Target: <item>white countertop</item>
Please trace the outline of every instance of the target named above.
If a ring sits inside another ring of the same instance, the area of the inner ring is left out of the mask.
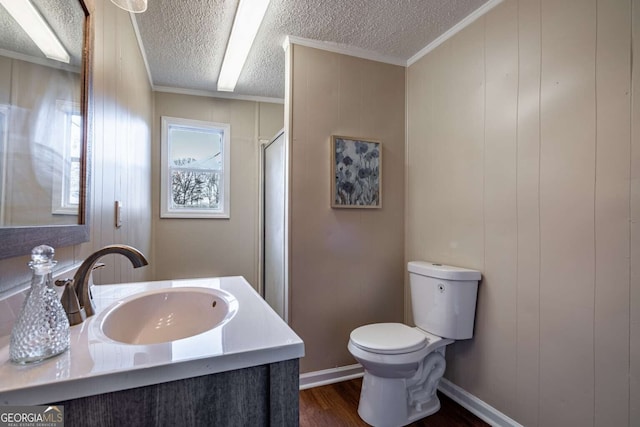
[[[298,358],[304,355],[304,343],[242,277],[211,278],[94,286],[93,291],[97,314],[81,324],[71,327],[71,348],[60,355],[33,365],[17,365],[9,362],[9,337],[0,337],[0,405],[28,405],[52,403],[80,397],[127,389]],[[100,312],[122,299],[144,291],[178,287],[203,287],[223,290],[234,296],[239,304],[235,316],[219,327],[195,336],[171,342],[147,345],[129,345],[110,340],[99,332]]]

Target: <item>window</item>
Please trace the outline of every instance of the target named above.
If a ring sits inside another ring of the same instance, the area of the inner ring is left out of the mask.
[[[57,126],[55,134],[58,139],[57,148],[63,162],[59,169],[54,169],[54,174],[52,178],[53,189],[52,194],[52,213],[59,215],[78,215],[80,196],[80,176],[81,164],[80,160],[82,147],[82,119],[79,103],[69,101],[57,100],[56,107]]]
[[[230,182],[230,125],[162,116],[161,153],[161,218],[229,218]]]

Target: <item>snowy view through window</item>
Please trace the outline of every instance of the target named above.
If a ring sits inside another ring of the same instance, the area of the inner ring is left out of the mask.
[[[222,155],[221,132],[202,130],[177,126],[172,126],[170,130],[170,160],[171,194],[172,208],[197,208],[220,209],[220,203],[222,176]]]

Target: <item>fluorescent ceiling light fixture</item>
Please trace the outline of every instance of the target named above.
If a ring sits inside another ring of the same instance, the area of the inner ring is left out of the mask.
[[[266,11],[270,0],[240,0],[226,51],[218,80],[217,91],[226,91],[233,92],[258,30],[264,17]]]
[[[140,13],[146,11],[147,7],[147,0],[111,0],[113,4],[127,11],[134,13]]]
[[[57,37],[44,19],[29,0],[0,0],[0,3],[22,28],[44,54],[48,58],[66,63],[70,63],[70,57]]]

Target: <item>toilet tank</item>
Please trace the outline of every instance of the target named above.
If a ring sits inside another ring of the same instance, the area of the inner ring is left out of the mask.
[[[421,329],[438,336],[457,340],[472,338],[474,324],[478,282],[482,278],[479,271],[433,263],[421,261],[413,261],[408,263],[411,297],[414,323]]]

